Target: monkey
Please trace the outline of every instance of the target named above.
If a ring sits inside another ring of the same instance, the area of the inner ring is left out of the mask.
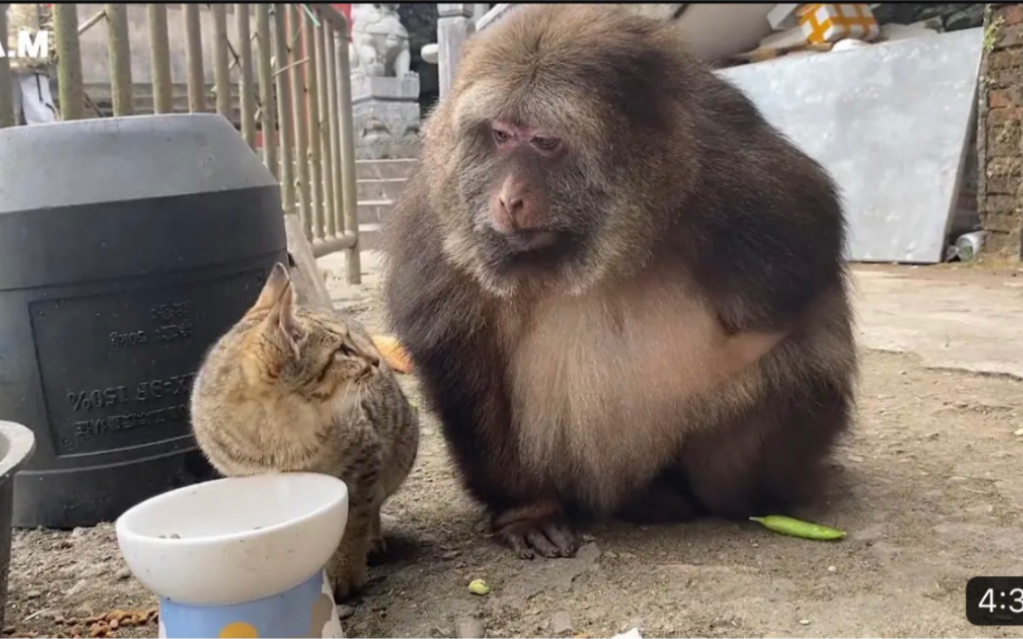
[[[587,522],[611,519],[651,523],[792,513],[821,496],[830,454],[853,420],[858,367],[845,250],[846,220],[837,186],[828,172],[769,123],[746,95],[691,54],[671,23],[592,5],[522,5],[468,42],[452,87],[425,121],[421,159],[383,228],[384,302],[392,329],[411,357],[428,408],[436,414],[463,487],[488,512],[494,537],[523,559],[572,557],[578,548],[578,528]]]

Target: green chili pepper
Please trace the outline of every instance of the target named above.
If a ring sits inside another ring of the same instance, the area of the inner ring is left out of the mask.
[[[756,522],[773,531],[784,534],[803,538],[821,540],[835,540],[844,538],[846,534],[844,531],[826,526],[802,521],[787,516],[771,515],[763,517],[750,517],[749,519]]]
[[[479,579],[475,579],[470,582],[469,587],[468,586],[470,592],[477,595],[485,595],[490,592],[490,588],[483,580]]]

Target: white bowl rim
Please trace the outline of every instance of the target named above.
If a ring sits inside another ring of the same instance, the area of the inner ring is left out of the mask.
[[[240,477],[226,477],[184,486],[154,496],[137,504],[126,511],[116,520],[115,530],[119,537],[160,546],[203,546],[256,539],[272,535],[284,529],[318,518],[347,501],[349,495],[346,483],[339,478],[322,473],[302,472],[290,472],[288,473],[270,473]],[[129,522],[143,511],[158,506],[160,502],[171,499],[186,491],[193,491],[209,484],[221,483],[232,480],[266,476],[291,476],[314,477],[319,481],[326,477],[327,483],[335,483],[342,488],[337,498],[297,518],[255,529],[209,536],[180,538],[161,537],[142,534],[129,527]]]

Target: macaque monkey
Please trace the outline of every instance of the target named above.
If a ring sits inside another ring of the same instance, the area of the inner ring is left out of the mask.
[[[469,493],[488,508],[495,535],[523,558],[573,556],[577,521],[610,516],[639,522],[682,521],[701,515],[733,518],[790,512],[816,495],[830,449],[851,421],[857,369],[843,250],[846,226],[836,188],[826,171],[768,124],[748,98],[693,57],[672,24],[594,5],[523,5],[468,42],[453,88],[427,120],[421,163],[385,227],[386,301],[393,329],[408,352]]]

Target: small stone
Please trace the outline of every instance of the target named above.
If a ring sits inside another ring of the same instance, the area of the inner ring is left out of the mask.
[[[481,639],[484,635],[484,629],[482,623],[477,619],[470,617],[461,617],[456,622],[456,636],[461,639]]]
[[[570,614],[566,611],[562,610],[554,613],[551,619],[551,630],[554,635],[558,635],[571,634],[573,629],[573,623]]]
[[[89,617],[93,615],[94,608],[90,605],[84,604],[74,609],[73,616],[80,619],[84,619]]]
[[[81,579],[65,592],[65,596],[71,597],[84,591],[88,586],[88,581],[84,579]]]
[[[971,515],[977,516],[988,515],[992,514],[994,510],[994,506],[989,503],[981,502],[965,509],[965,511]]]
[[[341,604],[343,605],[337,605],[336,607],[339,619],[344,620],[349,618],[353,616],[355,612],[354,608],[350,606]]]
[[[442,554],[441,558],[446,561],[455,560],[460,554],[460,552],[456,550],[452,550],[446,552]]]
[[[71,538],[75,539],[80,538],[84,536],[88,533],[88,529],[84,527],[75,527],[71,533]]]
[[[636,555],[630,552],[624,552],[619,555],[622,559],[635,559]]]
[[[849,457],[848,457],[850,461],[858,463],[862,463],[865,459],[861,456],[855,455],[849,455]]]
[[[1022,436],[1023,436],[1023,428],[1020,428],[1014,431],[1014,435],[1019,437]]]
[[[25,597],[29,599],[34,599],[40,597],[42,593],[37,590],[30,590],[25,592]]]
[[[613,551],[606,551],[603,553],[604,557],[611,559],[615,559],[618,558],[618,554]]]
[[[833,572],[837,572],[837,567],[833,565],[829,565],[827,568],[828,572],[835,573]]]
[[[128,580],[132,576],[131,572],[128,568],[124,568],[119,570],[116,574],[116,579],[123,581],[124,580]]]
[[[798,622],[800,625],[807,626],[811,624],[811,621],[808,619],[800,619]]]

